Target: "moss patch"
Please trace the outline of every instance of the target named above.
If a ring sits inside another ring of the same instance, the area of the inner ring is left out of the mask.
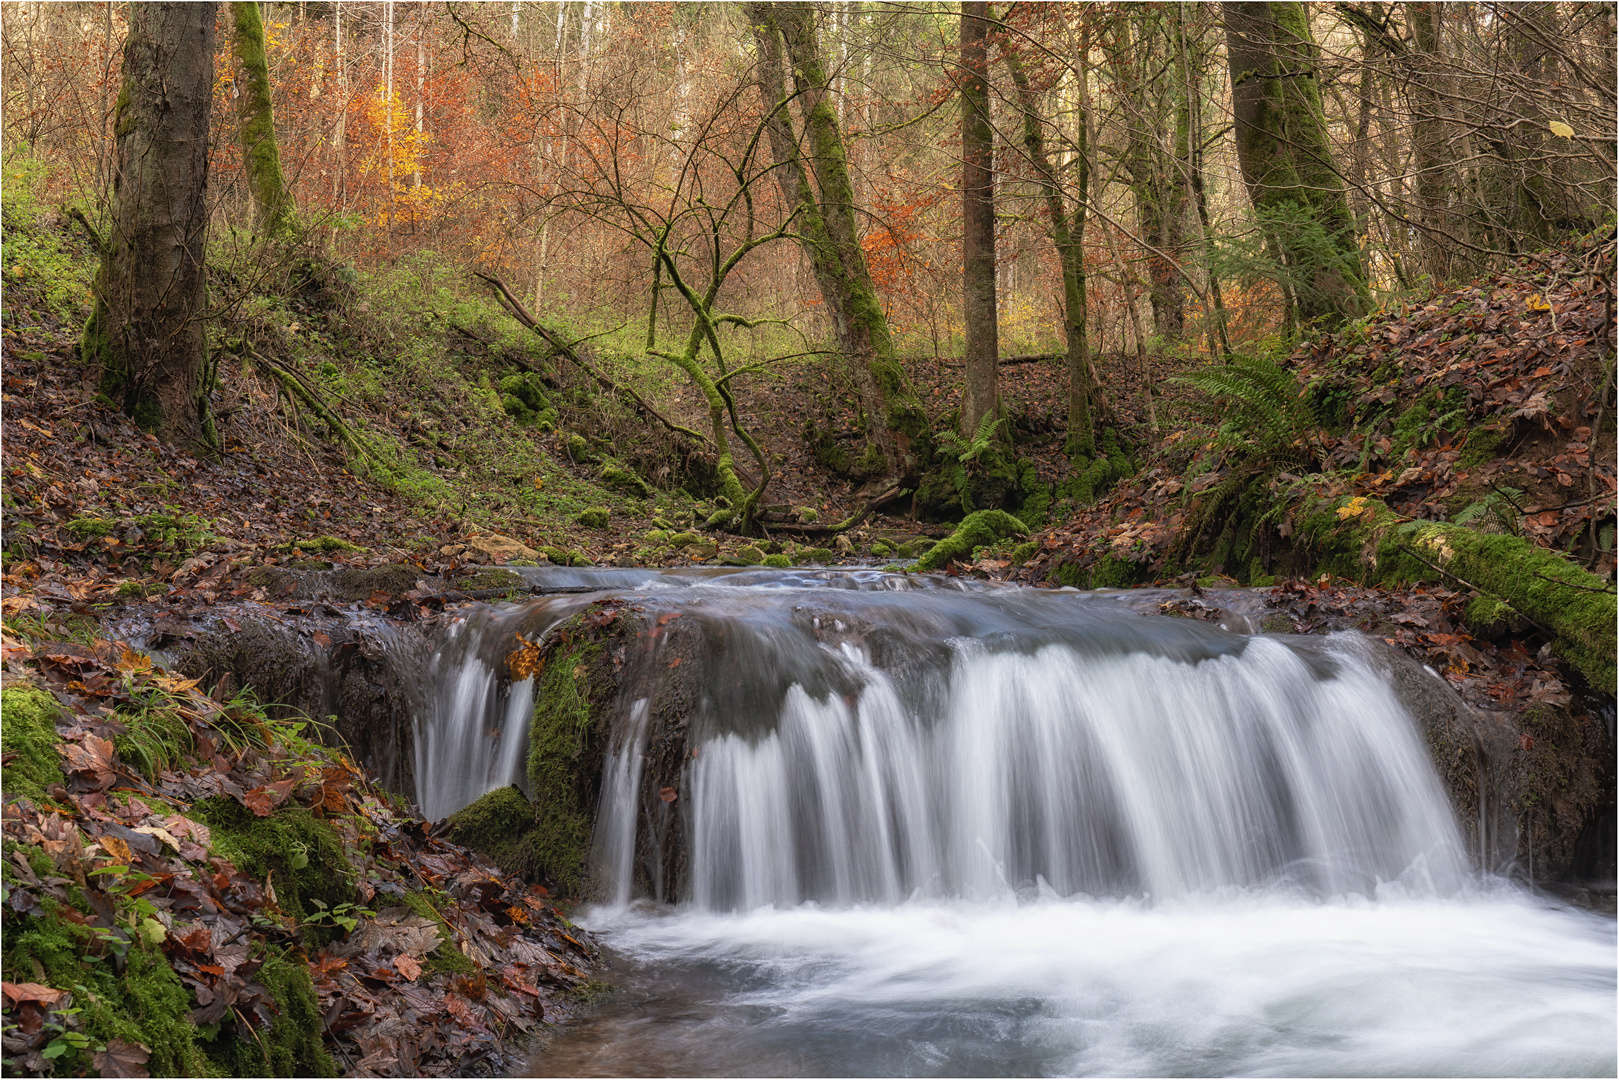
[[[924,571],[939,569],[952,560],[970,555],[975,548],[989,546],[1009,536],[1027,536],[1029,530],[1020,520],[1001,510],[980,510],[968,515],[956,529],[918,561],[917,569]]]
[[[33,687],[13,687],[0,692],[0,710],[3,714],[3,722],[0,726],[0,750],[18,756],[2,770],[0,781],[6,799],[25,797],[35,801],[45,800],[45,788],[65,780],[55,747],[58,741],[55,725],[61,709],[52,695]]]
[[[447,839],[487,856],[508,873],[534,879],[545,875],[546,848],[537,835],[538,829],[534,807],[516,786],[508,786],[488,793],[473,803],[447,818]]]
[[[441,913],[430,898],[423,892],[412,890],[405,893],[401,901],[418,916],[432,920],[438,924],[440,944],[427,959],[431,970],[470,975],[478,970],[477,965],[456,948],[454,935]]]
[[[579,892],[590,844],[592,807],[580,798],[578,770],[585,751],[593,719],[590,695],[591,670],[603,647],[590,639],[571,640],[566,632],[558,638],[561,643],[548,657],[540,679],[530,731],[527,778],[533,796],[535,832],[527,841],[537,868],[570,894]]]
[[[303,923],[321,908],[310,901],[319,900],[328,908],[355,901],[354,872],[335,832],[303,806],[285,806],[262,819],[235,801],[217,797],[200,801],[191,814],[212,829],[212,848],[255,879],[270,877],[280,907]],[[335,930],[308,932],[331,935]]]
[[[268,1030],[260,1033],[258,1040],[243,1040],[231,1030],[223,1031],[208,1048],[210,1058],[228,1075],[274,1077],[336,1077],[337,1068],[322,1044],[323,1021],[308,969],[277,954],[270,957],[254,977],[269,990],[279,1010]]]
[[[197,1029],[186,1018],[195,1002],[161,953],[140,944],[130,948],[123,973],[115,972],[110,958],[94,959],[97,943],[89,929],[53,915],[23,918],[21,931],[13,930],[6,935],[3,969],[7,981],[42,981],[57,988],[73,990],[81,1030],[100,1044],[118,1038],[146,1045],[152,1053],[147,1067],[153,1076],[184,1076],[217,1074],[196,1042]],[[72,1051],[57,1060],[57,1070],[76,1076],[91,1065],[89,1051]]]

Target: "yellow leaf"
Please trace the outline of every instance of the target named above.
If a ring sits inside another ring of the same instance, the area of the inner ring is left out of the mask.
[[[1340,520],[1346,520],[1363,516],[1369,516],[1373,514],[1375,508],[1364,497],[1358,496],[1352,499],[1345,505],[1337,509],[1336,513]]]
[[[1553,120],[1548,123],[1549,130],[1555,135],[1566,138],[1571,137],[1575,134],[1574,129],[1567,124],[1561,121]]]
[[[149,671],[152,665],[149,656],[125,649],[117,665],[118,670],[128,672]]]

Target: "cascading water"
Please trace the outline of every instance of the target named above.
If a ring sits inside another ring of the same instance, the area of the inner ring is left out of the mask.
[[[835,1074],[1612,1073],[1615,1067],[1614,924],[1476,877],[1418,730],[1359,637],[1287,638],[1228,633],[1200,621],[1139,618],[1147,597],[1024,590],[874,573],[636,575],[550,585],[613,589],[654,631],[627,657],[613,739],[603,757],[592,880],[603,904],[585,917],[617,953],[624,993],[534,1063],[538,1071]],[[604,594],[559,597],[469,622],[437,654],[439,709],[418,737],[418,773],[439,814],[513,778],[531,689],[497,689],[494,657],[519,629],[534,637]],[[669,773],[669,699],[681,702],[677,772]],[[675,694],[663,688],[682,662],[702,669]],[[684,626],[683,646],[662,628]]]

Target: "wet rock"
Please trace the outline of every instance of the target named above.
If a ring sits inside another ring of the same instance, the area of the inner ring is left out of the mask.
[[[501,563],[516,560],[534,560],[538,558],[539,552],[511,538],[498,534],[481,534],[466,537],[466,545],[469,550],[481,553],[493,562]]]

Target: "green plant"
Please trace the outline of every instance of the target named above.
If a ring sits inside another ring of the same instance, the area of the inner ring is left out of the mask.
[[[1224,418],[1216,436],[1217,447],[1257,456],[1298,461],[1314,457],[1304,444],[1309,434],[1321,426],[1312,403],[1295,378],[1267,356],[1234,356],[1229,364],[1210,366],[1191,374],[1177,377],[1172,381],[1192,387],[1213,398]]]
[[[326,903],[317,897],[311,897],[309,902],[321,910],[304,919],[300,925],[304,927],[331,927],[340,928],[346,933],[355,931],[361,918],[375,918],[377,911],[351,902],[339,903],[328,909]],[[307,847],[301,844],[297,847],[303,848],[301,863],[294,858],[288,861],[292,869],[298,870],[308,865]]]

